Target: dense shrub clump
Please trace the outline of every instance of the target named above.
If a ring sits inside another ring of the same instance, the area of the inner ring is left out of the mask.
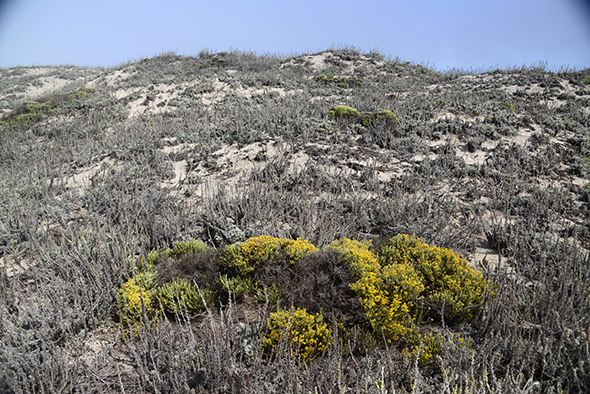
[[[450,250],[429,246],[419,239],[411,236],[399,234],[382,246],[379,257],[369,250],[369,244],[347,239],[337,240],[329,246],[341,252],[350,265],[356,280],[351,286],[357,293],[367,319],[373,329],[389,340],[397,340],[416,325],[421,323],[418,319],[426,314],[431,306],[444,305],[451,316],[461,321],[472,317],[481,301],[487,285],[481,274],[468,266],[467,262]]]
[[[142,258],[134,266],[135,275],[121,286],[117,295],[117,302],[120,312],[120,323],[138,338],[146,322],[153,323],[157,318],[157,312],[161,310],[170,314],[188,313],[193,315],[202,313],[207,305],[213,302],[215,298],[215,292],[208,288],[198,289],[187,278],[175,278],[162,284],[159,279],[158,264],[163,259],[174,259],[180,262],[188,255],[206,251],[208,247],[200,240],[190,240],[186,242],[178,242],[173,248],[158,252],[154,251],[149,254],[147,259]]]
[[[383,271],[398,270],[402,267],[404,271],[409,272],[421,282],[423,287],[427,292],[424,296],[426,304],[444,306],[448,317],[463,320],[470,319],[479,308],[474,308],[482,303],[483,296],[488,284],[484,279],[482,274],[469,266],[466,260],[461,258],[451,250],[428,245],[418,238],[400,234],[390,239],[381,249],[379,261]],[[417,300],[408,294],[408,299]]]
[[[307,361],[315,359],[324,352],[331,342],[332,338],[332,334],[324,320],[322,314],[311,315],[304,310],[294,307],[289,310],[280,310],[270,315],[267,332],[263,342],[263,348],[276,350],[282,344],[286,344],[289,348],[291,354],[298,354],[301,361]]]
[[[200,241],[181,242],[162,252],[152,252],[145,263],[141,260],[136,275],[122,286],[117,299],[122,311],[122,323],[138,336],[146,317],[153,322],[159,309],[170,315],[199,315],[214,305],[223,304],[219,297],[221,291],[239,301],[250,294],[260,303],[276,306],[277,312],[271,313],[262,336],[262,345],[267,352],[286,349],[302,361],[312,361],[324,352],[332,340],[332,333],[325,320],[325,316],[346,336],[358,329],[362,331],[363,340],[378,341],[363,347],[373,348],[381,337],[389,343],[397,342],[403,349],[405,356],[424,366],[442,351],[446,339],[429,327],[437,313],[444,313],[448,323],[459,322],[472,318],[481,303],[488,283],[462,259],[450,250],[431,246],[416,237],[399,234],[382,244],[377,253],[371,250],[371,243],[348,239],[337,239],[321,251],[308,241],[284,239],[268,236],[259,236],[228,246],[220,252],[221,257],[209,264],[218,264],[217,270],[210,267],[198,270],[194,263],[208,264],[197,256],[207,256],[208,248]],[[158,281],[158,267],[169,272],[194,272],[190,275]],[[291,303],[288,310],[281,307],[283,302]],[[214,284],[210,277],[216,275]]]
[[[326,114],[327,118],[336,120],[341,123],[357,123],[366,127],[379,126],[383,126],[389,129],[394,126],[399,122],[399,117],[390,110],[385,110],[374,112],[368,112],[362,113],[355,108],[343,105],[338,105],[329,110]]]
[[[190,253],[195,253],[204,251],[207,247],[202,241],[198,240],[188,240],[190,241],[176,243],[173,248],[167,251],[167,257],[179,258]]]
[[[175,279],[156,290],[155,295],[156,300],[160,302],[165,311],[171,314],[176,314],[185,312],[194,315],[201,313],[205,310],[206,306],[210,305],[214,297],[213,292],[208,289],[204,289],[200,291],[191,283],[185,279]]]
[[[375,254],[369,250],[369,244],[347,239],[334,241],[330,246],[342,253],[349,262],[356,280],[350,287],[357,293],[367,319],[373,329],[379,333],[383,333],[388,339],[398,339],[413,323],[413,318],[411,313],[414,309],[415,299],[424,291],[424,286],[412,268],[405,265],[393,266],[385,269],[379,264],[379,260]]]
[[[295,240],[282,239],[268,236],[258,236],[260,237],[251,238],[244,242],[231,245],[224,250],[222,261],[229,267],[236,270],[242,274],[246,274],[251,272],[259,266],[265,263],[270,263],[282,253],[286,257],[289,262],[294,262],[304,256],[317,250],[317,248],[308,241],[299,239]]]

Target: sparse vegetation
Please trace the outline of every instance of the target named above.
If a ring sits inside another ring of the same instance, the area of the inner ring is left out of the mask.
[[[348,77],[340,78],[330,75],[321,74],[316,77],[317,81],[322,83],[329,84],[335,84],[340,87],[344,88],[345,87],[362,87],[362,80],[358,79],[354,77]]]
[[[590,272],[589,183],[590,131],[588,70],[554,72],[538,67],[472,73],[455,70],[445,73],[349,47],[286,58],[235,51],[214,53],[206,50],[191,58],[168,53],[104,70],[74,67],[19,67],[0,71],[0,392],[366,392],[590,392]]]

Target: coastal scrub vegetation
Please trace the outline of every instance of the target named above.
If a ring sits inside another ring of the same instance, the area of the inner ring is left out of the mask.
[[[247,392],[482,393],[590,392],[590,189],[590,88],[587,69],[553,71],[536,66],[507,69],[439,71],[372,52],[347,47],[287,57],[236,51],[218,52],[204,50],[192,57],[166,53],[105,69],[65,66],[0,68],[0,393],[50,392]]]

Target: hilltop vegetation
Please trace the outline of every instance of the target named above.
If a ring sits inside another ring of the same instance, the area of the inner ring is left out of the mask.
[[[285,58],[240,52],[202,52],[192,58],[166,54],[110,68],[22,67],[0,70],[0,392],[433,392],[590,392],[590,214],[590,70],[554,72],[535,67],[473,73],[457,71],[443,73],[403,61],[346,48]]]

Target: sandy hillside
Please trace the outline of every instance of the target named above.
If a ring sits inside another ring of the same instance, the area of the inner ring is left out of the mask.
[[[494,332],[496,342],[480,337],[474,347],[482,352],[493,351],[510,361],[487,360],[489,368],[509,365],[495,387],[524,387],[529,376],[544,387],[586,387],[561,377],[574,374],[561,357],[564,353],[587,369],[589,361],[579,353],[588,323],[587,289],[577,279],[588,277],[588,269],[579,265],[590,251],[590,75],[587,70],[554,73],[540,68],[442,73],[422,66],[349,50],[333,50],[284,58],[236,52],[204,53],[192,58],[168,54],[111,68],[51,67],[20,67],[0,70],[0,264],[5,271],[2,284],[16,289],[14,294],[34,294],[32,303],[0,298],[0,314],[13,341],[33,335],[29,329],[39,320],[48,336],[66,332],[84,337],[55,364],[83,380],[97,382],[119,374],[120,387],[161,387],[131,351],[134,345],[117,344],[113,300],[130,269],[127,262],[189,239],[199,239],[216,251],[258,235],[307,240],[321,248],[342,237],[378,243],[398,233],[416,235],[431,244],[454,250],[473,267],[504,286],[483,320],[466,323],[465,332]],[[0,346],[0,367],[11,351],[16,365],[28,365],[16,347]],[[579,308],[565,307],[558,318],[548,317],[550,309],[563,304],[568,293]],[[517,366],[529,373],[521,386],[507,377]],[[548,346],[544,355],[531,355],[527,340]],[[434,366],[425,373],[433,393],[440,376]],[[243,315],[259,316],[251,304],[239,304]],[[15,382],[28,375],[17,368],[6,374]],[[508,337],[523,345],[511,354]],[[53,320],[50,310],[61,311],[63,324]],[[544,357],[544,371],[532,361]],[[444,317],[436,329],[446,334]],[[69,303],[61,301],[68,290],[72,295]],[[37,387],[21,380],[23,387]],[[77,359],[84,367],[74,368]]]

